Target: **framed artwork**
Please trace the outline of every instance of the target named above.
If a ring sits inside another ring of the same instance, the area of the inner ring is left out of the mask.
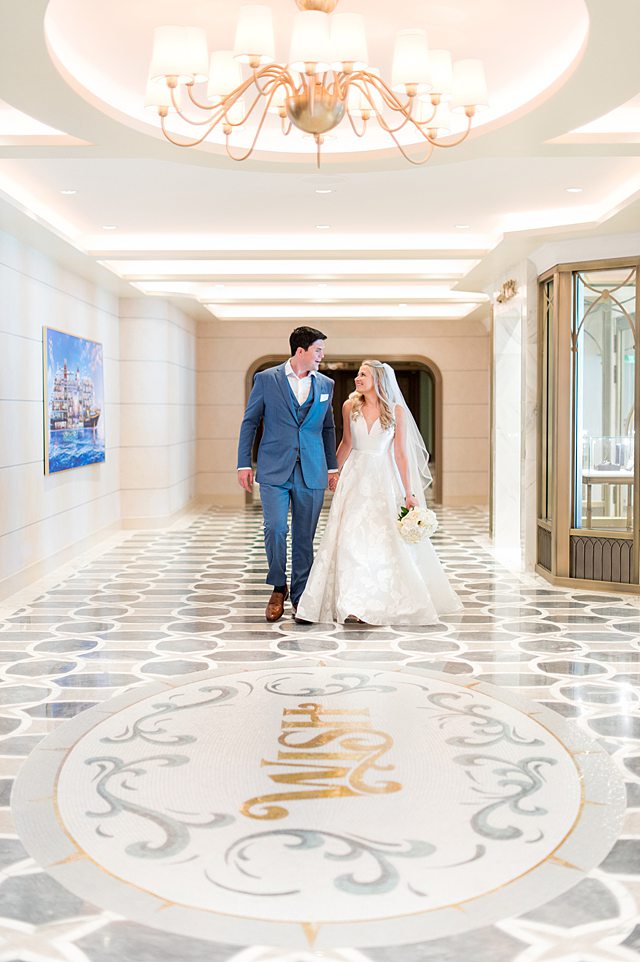
[[[105,428],[104,405],[103,344],[45,327],[43,336],[45,473],[48,474],[105,461]]]

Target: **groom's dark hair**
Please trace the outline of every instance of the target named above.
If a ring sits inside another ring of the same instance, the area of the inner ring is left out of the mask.
[[[316,340],[325,340],[327,336],[318,330],[307,326],[303,326],[295,329],[290,336],[289,341],[292,358],[299,347],[306,351]]]

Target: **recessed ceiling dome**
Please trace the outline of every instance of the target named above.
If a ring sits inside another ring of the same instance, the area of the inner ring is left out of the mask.
[[[392,72],[393,36],[400,27],[411,26],[426,30],[430,49],[448,48],[455,59],[480,58],[485,64],[491,106],[474,120],[474,127],[502,122],[508,115],[532,106],[576,64],[587,34],[589,21],[584,0],[540,0],[534,4],[515,4],[510,0],[460,0],[426,7],[415,0],[368,0],[364,14],[370,63],[390,80]],[[232,48],[241,0],[228,0],[223,4],[204,3],[200,0],[142,0],[132,5],[129,0],[109,0],[109,16],[105,18],[103,0],[50,0],[46,18],[46,39],[56,65],[70,85],[100,110],[139,130],[160,137],[156,113],[143,105],[154,29],[167,23],[200,27],[206,31],[209,49]],[[326,135],[322,153],[341,160],[372,158],[379,162],[389,149],[388,135],[374,127],[360,140],[345,122]],[[283,138],[277,114],[269,118],[260,139],[260,158],[281,162],[316,152],[313,138],[299,130]],[[287,63],[293,22],[298,10],[293,0],[272,0],[277,62]],[[233,132],[238,149],[249,147],[253,134],[251,123]],[[224,149],[224,133],[220,129],[199,148],[221,153]],[[357,0],[341,0],[340,12],[357,12]],[[421,142],[418,133],[403,131],[407,147]],[[170,115],[167,122],[176,134],[181,132],[181,123]],[[458,122],[454,119],[452,133],[464,128],[464,114]]]

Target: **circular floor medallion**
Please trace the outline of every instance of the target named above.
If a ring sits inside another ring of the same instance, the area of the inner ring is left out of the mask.
[[[568,889],[605,856],[615,840],[625,802],[621,781],[603,749],[553,712],[492,686],[416,669],[322,667],[298,663],[294,667],[242,670],[236,666],[178,683],[160,682],[122,695],[63,724],[32,753],[18,781],[13,797],[19,833],[33,856],[67,888],[110,910],[161,929],[225,942],[323,948],[407,943],[453,934],[529,910]]]

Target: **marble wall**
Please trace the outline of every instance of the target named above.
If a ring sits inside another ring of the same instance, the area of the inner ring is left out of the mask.
[[[120,336],[117,298],[94,284],[66,271],[45,255],[30,248],[6,233],[0,233],[0,282],[3,310],[0,319],[0,355],[3,364],[0,379],[0,594],[7,594],[21,585],[25,572],[32,578],[42,575],[65,552],[87,543],[120,523],[120,427],[119,408],[120,386]],[[106,462],[48,476],[44,474],[43,443],[43,378],[42,341],[44,325],[101,342],[104,350],[105,416],[108,448]]]
[[[320,327],[328,336],[326,349],[327,359],[343,357],[429,358],[442,372],[443,397],[443,503],[453,505],[480,504],[488,502],[489,475],[489,333],[481,321],[349,321],[324,322]],[[243,496],[235,481],[237,438],[246,399],[246,373],[261,359],[288,355],[288,336],[295,323],[290,321],[273,323],[221,321],[213,320],[198,324],[198,404],[197,413],[198,469],[197,489],[199,497],[221,503],[241,504]]]
[[[196,322],[165,299],[141,297],[120,299],[121,447],[122,451],[121,484],[122,514],[128,526],[159,524],[186,505],[196,495]]]
[[[494,458],[492,476],[493,489],[492,496],[493,513],[492,524],[494,542],[505,563],[520,569],[523,542],[522,521],[522,494],[519,476],[522,457],[522,392],[523,384],[522,361],[523,317],[525,310],[525,298],[520,294],[504,304],[494,303],[493,332],[493,443]]]
[[[194,498],[196,466],[196,322],[165,300],[139,297],[118,300],[117,296],[63,268],[49,257],[5,233],[0,233],[0,279],[4,308],[0,324],[0,355],[3,364],[0,379],[0,597],[7,596],[122,525],[160,524]],[[44,430],[42,337],[45,325],[102,343],[104,356],[106,457],[104,462],[47,476],[44,472]]]
[[[499,281],[497,287],[508,278],[516,279],[518,294],[501,305],[494,298],[492,348],[493,414],[492,529],[496,549],[503,562],[517,569],[534,570],[536,558],[537,500],[536,490],[537,424],[537,275],[535,265],[529,260],[510,268]]]

